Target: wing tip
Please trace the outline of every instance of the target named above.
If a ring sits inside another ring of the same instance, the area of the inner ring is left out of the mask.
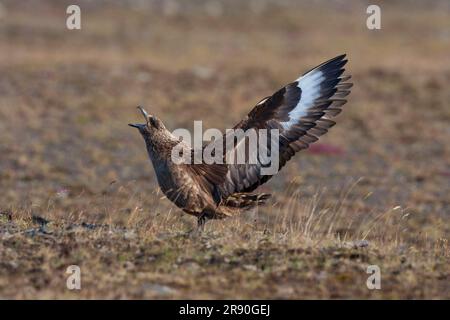
[[[326,71],[330,72],[332,70],[334,71],[342,69],[347,63],[349,59],[346,59],[347,55],[346,53],[343,53],[320,64],[304,73],[303,74],[303,75],[298,78],[297,81],[304,76],[305,76],[316,71],[322,71],[326,72]]]
[[[329,64],[335,62],[343,62],[345,64],[347,61],[348,63],[347,55],[348,54],[344,53],[337,56],[326,61],[320,65],[318,66],[321,66]]]

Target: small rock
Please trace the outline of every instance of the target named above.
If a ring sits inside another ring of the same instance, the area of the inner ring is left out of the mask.
[[[257,271],[257,267],[254,265],[245,265],[242,267],[246,270],[253,271]]]
[[[366,240],[359,240],[354,242],[354,247],[359,248],[367,247],[369,246],[369,242]]]
[[[127,240],[131,240],[136,238],[136,233],[132,230],[130,231],[126,231],[124,234],[124,238]]]
[[[141,287],[146,291],[149,291],[155,294],[163,296],[173,295],[173,294],[177,291],[167,286],[158,284],[147,284],[149,283],[145,284]]]
[[[7,231],[4,233],[3,234],[1,239],[3,240],[7,240],[13,237],[15,236]]]
[[[292,296],[295,292],[294,288],[290,287],[292,286],[285,285],[281,285],[276,288],[277,294],[279,298],[283,298],[287,299],[287,298]]]
[[[132,262],[128,261],[125,261],[123,265],[126,270],[132,270],[136,267],[135,266]]]
[[[366,240],[358,240],[356,241],[352,241],[343,243],[343,245],[345,248],[352,249],[352,248],[355,249],[359,248],[368,247],[369,246],[369,242]]]
[[[56,193],[56,197],[60,199],[64,199],[68,198],[69,194],[69,190],[64,188],[60,188],[62,189],[58,189]]]

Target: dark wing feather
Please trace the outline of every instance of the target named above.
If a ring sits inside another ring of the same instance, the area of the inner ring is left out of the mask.
[[[261,129],[279,129],[279,169],[281,169],[296,152],[306,148],[324,134],[336,123],[330,119],[341,112],[341,108],[346,102],[345,97],[350,93],[351,83],[347,82],[351,76],[342,76],[345,70],[343,67],[346,63],[345,55],[341,55],[324,63],[309,71],[295,81],[282,88],[269,97],[260,101],[241,122],[236,125],[234,129],[241,129],[245,131],[252,129],[257,131]],[[251,192],[269,179],[272,175],[263,175],[261,170],[264,166],[258,159],[258,163],[248,164],[229,164],[224,181],[218,186],[222,199],[236,192]],[[265,146],[270,152],[270,142]],[[212,166],[207,170],[215,170]],[[226,140],[226,133],[222,142]]]

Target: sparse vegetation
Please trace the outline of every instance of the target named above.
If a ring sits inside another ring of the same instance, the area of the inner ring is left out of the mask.
[[[65,30],[65,1],[1,1],[0,26],[0,298],[434,298],[450,298],[449,238],[450,116],[450,19],[445,0],[422,5],[383,4],[382,31],[366,30],[364,4],[329,2],[311,5],[287,1],[287,6],[264,1],[260,8],[239,2],[226,2],[205,10],[200,1],[186,2],[172,8],[153,2],[138,8],[134,1],[107,2],[78,1],[82,9],[82,31]],[[319,62],[345,52],[350,60],[347,67],[355,85],[337,125],[312,148],[302,152],[261,190],[275,194],[271,205],[233,219],[209,222],[203,235],[194,238],[187,233],[197,222],[177,209],[160,194],[141,139],[126,123],[138,119],[134,107],[140,104],[163,118],[169,128],[192,127],[193,120],[204,119],[204,127],[230,128],[258,101]],[[82,290],[67,290],[65,269],[73,263],[82,267]],[[381,266],[382,290],[368,290],[366,268],[372,264]]]

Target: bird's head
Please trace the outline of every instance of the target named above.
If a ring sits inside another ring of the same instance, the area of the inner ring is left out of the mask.
[[[145,123],[141,124],[137,123],[133,124],[127,124],[130,126],[138,129],[141,134],[144,138],[144,139],[149,138],[158,133],[158,132],[165,131],[166,129],[162,121],[155,116],[154,115],[150,115],[145,111],[143,107],[139,106],[137,108],[139,109],[145,119]]]

